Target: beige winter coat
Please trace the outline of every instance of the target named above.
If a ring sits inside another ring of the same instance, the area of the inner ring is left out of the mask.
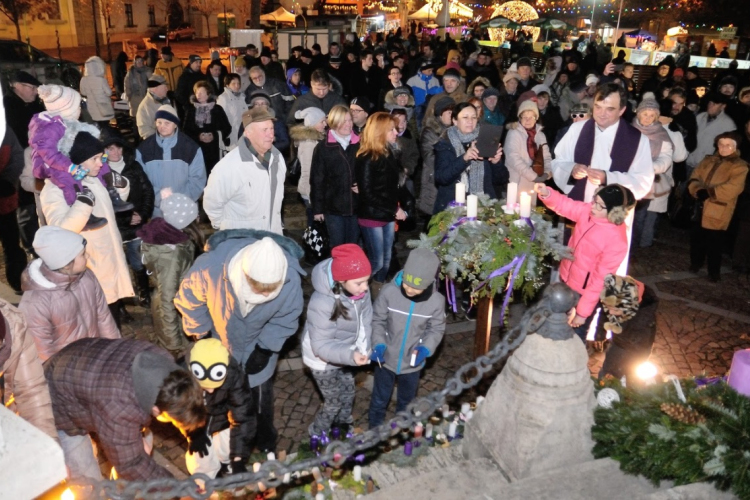
[[[23,314],[5,300],[0,299],[0,311],[9,325],[4,342],[10,342],[11,352],[10,358],[0,368],[0,372],[4,378],[4,404],[10,409],[52,438],[57,440],[57,435],[49,391],[43,370],[42,362],[39,358],[33,339],[27,332],[26,324]]]
[[[107,302],[101,287],[91,270],[87,269],[80,275],[70,276],[50,269],[39,259],[35,259],[24,271],[22,277],[22,288],[24,292],[18,308],[25,314],[29,334],[33,337],[39,357],[43,362],[69,344],[83,338],[103,338],[120,339],[121,335],[109,310]]]
[[[71,207],[66,203],[62,190],[47,179],[40,195],[42,208],[47,224],[59,226],[82,235],[87,239],[87,264],[98,280],[110,305],[121,298],[134,296],[129,270],[124,253],[120,233],[117,227],[115,216],[107,190],[97,178],[86,176],[82,182],[94,194],[96,201],[93,208],[77,200]],[[96,216],[106,218],[109,223],[102,228],[92,231],[82,231],[92,212]],[[129,194],[129,185],[125,188],[118,190],[122,199],[126,201]]]
[[[103,60],[96,56],[92,56],[85,62],[85,75],[80,82],[80,92],[82,96],[86,97],[86,103],[89,113],[94,121],[107,121],[114,118],[114,110],[111,97],[113,92],[106,78],[106,66]]]
[[[312,127],[307,127],[302,124],[290,128],[289,134],[294,143],[297,148],[297,156],[300,161],[300,176],[298,184],[298,192],[304,199],[309,200],[310,196],[310,176],[313,154],[314,150],[318,143],[324,139],[325,135]]]

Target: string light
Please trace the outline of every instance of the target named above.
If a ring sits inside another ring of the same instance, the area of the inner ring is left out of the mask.
[[[494,10],[489,18],[491,19],[498,16],[502,16],[520,24],[527,21],[535,20],[539,18],[537,11],[529,4],[522,1],[514,0],[498,5],[494,5]],[[513,34],[513,30],[501,28],[489,28],[488,31],[491,40],[503,42],[505,39]],[[534,27],[525,26],[521,30],[528,35],[535,41],[539,36],[541,29]]]

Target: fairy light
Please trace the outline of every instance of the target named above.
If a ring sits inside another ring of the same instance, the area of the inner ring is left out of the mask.
[[[494,5],[494,10],[489,19],[499,16],[505,17],[519,24],[527,21],[539,19],[539,16],[536,9],[526,2],[514,0],[498,5]],[[491,40],[503,42],[507,38],[513,34],[513,30],[502,28],[489,28],[488,31]],[[541,32],[540,28],[526,26],[521,29],[525,34],[530,35],[535,42]]]

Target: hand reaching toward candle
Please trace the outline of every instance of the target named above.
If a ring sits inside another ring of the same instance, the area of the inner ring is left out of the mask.
[[[541,198],[545,198],[549,196],[550,192],[548,187],[545,184],[541,183],[536,183],[534,186],[534,190]]]
[[[499,144],[497,150],[496,155],[489,159],[489,160],[492,164],[496,164],[501,160],[502,154],[502,145]]]
[[[476,146],[476,141],[472,141],[471,146],[468,148],[463,156],[464,161],[468,162],[473,160],[477,160],[480,158],[478,150]]]
[[[588,176],[588,166],[579,164],[576,163],[570,175],[575,179],[582,179]]]
[[[586,320],[587,319],[577,314],[575,314],[573,318],[569,320],[569,325],[574,328],[576,328],[584,324]]]

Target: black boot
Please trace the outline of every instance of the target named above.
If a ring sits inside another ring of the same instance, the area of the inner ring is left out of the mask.
[[[111,171],[103,177],[107,185],[107,190],[111,200],[114,212],[117,213],[133,210],[134,206],[133,204],[122,200],[116,188],[123,188],[127,186],[127,180],[117,172]]]
[[[151,293],[149,285],[149,279],[147,271],[144,267],[143,269],[135,273],[136,277],[136,286],[139,304],[143,307],[148,308],[151,304]]]
[[[91,214],[88,221],[82,230],[83,231],[88,231],[97,230],[102,228],[108,224],[108,219],[95,216]]]
[[[121,323],[120,310],[118,302],[108,304],[109,309],[112,316],[115,321],[118,330],[121,330]]]
[[[121,323],[126,324],[133,323],[134,319],[128,312],[122,300],[121,299],[117,301]]]

